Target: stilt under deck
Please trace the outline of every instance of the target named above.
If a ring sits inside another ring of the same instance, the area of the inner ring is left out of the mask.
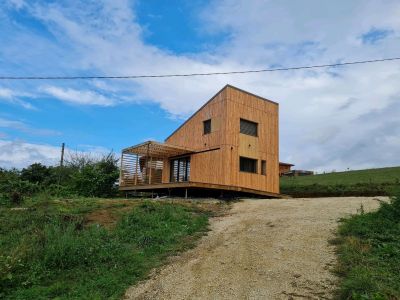
[[[181,182],[177,183],[166,183],[147,185],[135,186],[135,185],[119,187],[121,191],[148,191],[167,190],[165,191],[171,190],[182,189],[204,189],[225,191],[236,192],[261,196],[273,198],[286,198],[290,196],[285,195],[267,192],[257,190],[248,188],[243,188],[241,187],[222,185],[205,183],[193,182]]]

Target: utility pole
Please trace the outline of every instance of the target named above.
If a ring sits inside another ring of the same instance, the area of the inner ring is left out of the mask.
[[[64,155],[65,143],[63,142],[61,146],[61,153],[60,164],[59,173],[58,184],[60,187],[61,182],[61,178],[62,170],[64,162]]]
[[[61,150],[61,156],[60,163],[60,167],[63,167],[64,159],[64,155],[65,143],[62,143]]]

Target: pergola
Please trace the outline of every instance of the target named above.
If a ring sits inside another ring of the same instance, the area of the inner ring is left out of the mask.
[[[146,141],[146,142],[126,148],[122,150],[121,163],[120,186],[157,184],[162,182],[162,173],[164,162],[167,158],[179,156],[195,152],[193,150],[187,148],[154,141]]]

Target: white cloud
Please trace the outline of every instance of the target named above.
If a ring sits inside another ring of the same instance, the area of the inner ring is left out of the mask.
[[[26,4],[24,0],[7,0],[5,1],[9,3],[8,4],[14,7],[18,10],[21,9],[26,6]]]
[[[28,133],[34,135],[43,136],[47,136],[60,135],[61,133],[57,131],[48,129],[33,128],[33,127],[21,121],[11,120],[3,118],[0,117],[0,128],[8,128]]]
[[[21,168],[31,164],[37,162],[48,165],[53,165],[57,163],[59,159],[60,155],[60,148],[48,145],[33,144],[21,141],[0,140],[0,166],[6,168],[10,168],[14,167]]]
[[[116,100],[109,98],[95,92],[86,90],[77,90],[69,88],[65,88],[65,89],[53,86],[48,86],[46,87],[42,87],[41,90],[49,95],[54,97],[62,101],[73,104],[86,105],[109,106],[115,106]]]
[[[29,11],[46,25],[49,30],[66,49],[59,66],[70,72],[78,71],[114,75],[207,72],[252,69],[262,69],[272,66],[294,66],[397,56],[400,51],[400,3],[396,1],[386,1],[384,6],[380,1],[354,1],[324,2],[313,0],[303,2],[285,1],[256,1],[234,0],[212,1],[199,16],[204,27],[203,34],[216,35],[223,33],[230,38],[212,53],[197,53],[189,55],[180,55],[165,51],[143,42],[142,29],[138,23],[129,1],[117,1],[75,2],[31,5]],[[280,121],[281,159],[295,164],[300,168],[313,168],[319,170],[341,169],[398,164],[398,140],[391,128],[398,123],[379,112],[390,110],[400,116],[399,107],[394,105],[400,96],[400,62],[388,62],[375,64],[307,71],[298,71],[229,76],[129,80],[108,82],[94,81],[91,86],[75,88],[60,86],[47,86],[42,91],[63,101],[83,105],[109,106],[128,101],[151,101],[157,103],[173,116],[187,116],[201,105],[227,82],[280,103]],[[372,28],[388,30],[392,33],[375,43],[364,45],[359,37],[370,32]],[[385,155],[378,155],[379,144],[383,144]],[[374,118],[365,117],[376,114]]]
[[[35,109],[35,107],[30,103],[19,98],[21,97],[25,97],[29,96],[34,97],[34,96],[29,94],[11,90],[12,89],[5,88],[1,88],[0,86],[0,101],[3,101],[15,104],[23,107],[26,109]]]
[[[41,163],[45,165],[58,165],[60,160],[61,150],[61,146],[55,146],[47,144],[43,144],[29,143],[25,141],[0,139],[0,167],[5,168],[22,168],[34,163]],[[83,145],[77,149],[72,149],[68,147],[65,148],[65,160],[67,161],[71,155],[78,154],[86,154],[92,157],[99,157],[110,152],[110,151],[103,147],[88,145]]]

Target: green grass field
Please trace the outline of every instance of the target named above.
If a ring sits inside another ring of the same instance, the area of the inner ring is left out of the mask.
[[[297,197],[339,196],[367,196],[388,195],[392,189],[400,185],[400,167],[392,167],[388,168],[383,168],[331,173],[307,176],[289,177],[281,177],[280,181],[281,193],[291,195]]]
[[[340,299],[400,299],[400,192],[397,196],[392,198],[391,203],[382,203],[380,208],[377,212],[364,213],[361,207],[359,214],[343,220],[339,227],[337,243],[338,250],[339,264],[337,268],[337,272],[342,278],[340,286]]]
[[[400,183],[400,167],[392,167],[388,168],[383,168],[360,170],[342,172],[338,172],[325,174],[321,174],[309,176],[287,177],[281,177],[281,184],[291,184],[293,183],[305,185],[313,184],[315,183],[323,185],[342,184],[372,183]]]
[[[217,203],[194,203],[186,201],[156,201],[96,199],[85,199],[43,200],[31,199],[17,209],[9,207],[0,207],[0,299],[120,299],[129,286],[146,277],[151,269],[163,263],[167,257],[194,245],[194,241],[206,232],[208,225],[208,217],[217,212],[224,205]]]

